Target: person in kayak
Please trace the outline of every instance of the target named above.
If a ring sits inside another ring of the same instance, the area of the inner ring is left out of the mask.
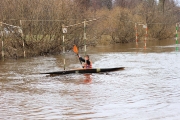
[[[89,58],[89,55],[85,55],[85,57],[83,58],[79,56],[79,60],[84,63],[83,66],[84,69],[91,69],[92,67],[92,63]]]

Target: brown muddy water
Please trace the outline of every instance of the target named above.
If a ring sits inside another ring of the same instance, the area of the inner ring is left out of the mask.
[[[14,60],[7,60],[3,62],[0,62],[0,119],[71,119],[78,120],[83,119],[102,120],[106,119],[119,120],[127,119],[126,120],[180,120],[180,52],[175,50],[174,40],[167,41],[149,42],[146,50],[143,49],[143,44],[142,42],[137,49],[134,44],[122,45],[99,46],[94,48],[89,48],[88,51],[93,62],[93,67],[98,68],[104,68],[122,66],[126,69],[122,71],[113,72],[106,74],[92,74],[86,75],[80,74],[64,75],[52,77],[40,74],[38,73],[63,70],[62,55]],[[67,64],[66,69],[79,68],[81,67],[77,58],[72,52],[66,53]]]

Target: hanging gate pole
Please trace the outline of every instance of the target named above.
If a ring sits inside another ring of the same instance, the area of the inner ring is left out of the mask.
[[[179,23],[177,23],[176,24],[176,51],[178,51],[178,28],[179,28],[178,24],[180,25]]]
[[[64,61],[63,59],[64,67],[64,71],[65,69],[66,62],[65,57],[65,39],[64,34],[67,33],[67,29],[63,24],[62,26],[63,38],[63,53]]]
[[[25,46],[25,42],[23,38],[24,35],[22,29],[22,20],[20,20],[20,26],[19,31],[21,34],[21,38],[23,42],[23,49],[24,59],[26,57]]]
[[[0,29],[1,33],[2,45],[2,52],[1,50],[2,54],[2,59],[4,62],[4,36],[2,26],[2,22],[0,22]]]
[[[138,36],[137,27],[137,23],[135,23],[135,28],[136,40],[136,47],[138,47]]]
[[[87,51],[86,46],[86,20],[84,20],[84,44],[85,54],[86,56],[86,49]]]
[[[64,41],[65,43],[64,37],[64,33],[63,36],[63,51],[64,63],[63,61],[64,65],[64,71],[65,69],[65,63],[66,65],[65,60],[65,45]]]
[[[144,48],[146,49],[146,45],[148,34],[148,29],[147,25],[148,24],[144,25],[145,30],[146,28],[145,40],[145,44]]]
[[[137,25],[142,25],[143,27],[144,29],[145,27],[145,36],[144,45],[144,49],[146,49],[146,45],[148,34],[148,29],[147,24],[139,24]]]

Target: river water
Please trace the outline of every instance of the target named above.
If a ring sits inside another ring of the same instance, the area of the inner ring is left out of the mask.
[[[62,55],[41,57],[15,60],[5,60],[4,62],[0,61],[0,119],[63,119],[78,120],[82,119],[102,120],[106,119],[119,120],[179,120],[180,118],[180,52],[175,50],[174,40],[170,42],[166,41],[149,44],[146,50],[143,49],[143,42],[138,48],[133,44],[123,45],[117,45],[99,46],[95,48],[89,48],[88,51],[93,62],[93,67],[98,68],[105,68],[121,66],[125,67],[125,70],[103,74],[77,74],[56,76],[52,77],[38,73],[63,70]],[[79,68],[81,67],[77,58],[72,52],[66,53],[66,60],[67,62],[66,69]]]

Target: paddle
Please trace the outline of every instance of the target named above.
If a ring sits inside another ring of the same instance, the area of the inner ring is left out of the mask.
[[[76,45],[74,45],[73,48],[74,53],[76,53],[78,57],[79,58],[78,49]],[[82,63],[79,59],[81,65],[82,65]],[[82,66],[82,68],[83,68],[83,67]]]

